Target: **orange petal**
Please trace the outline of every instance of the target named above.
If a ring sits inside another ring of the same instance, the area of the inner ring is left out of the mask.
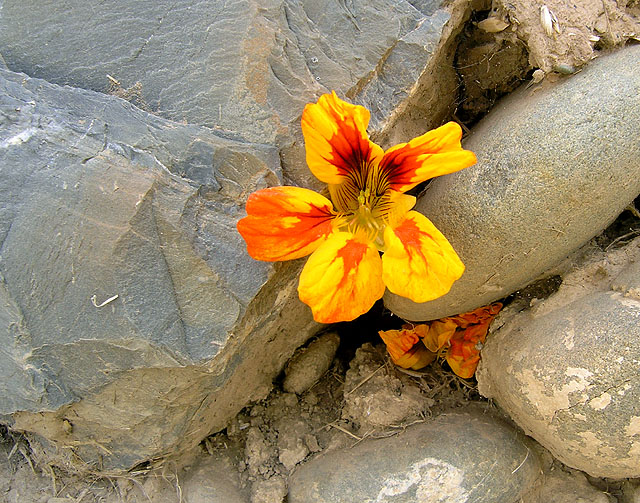
[[[424,330],[416,330],[420,327],[425,327],[425,325],[419,325],[413,329],[379,331],[379,335],[385,343],[392,360],[395,364],[403,368],[411,368],[417,370],[423,368],[434,360],[437,355],[427,349],[420,339],[419,332],[424,332]]]
[[[275,261],[295,259],[308,255],[316,249],[333,230],[332,204],[328,199],[313,191],[297,187],[273,187],[254,192],[249,196],[246,206],[247,216],[237,223],[237,228],[247,244],[248,253],[256,260]]]
[[[475,164],[477,160],[473,152],[462,149],[461,142],[462,130],[456,122],[450,122],[406,143],[399,144],[386,151],[380,165],[381,169],[386,171],[391,188],[403,192],[407,191],[424,181],[434,177],[455,172]]]
[[[469,378],[473,376],[480,358],[480,349],[485,341],[489,323],[475,324],[464,330],[458,330],[454,336],[450,341],[450,346],[446,358],[452,370],[459,376],[465,378]]]
[[[369,140],[366,130],[370,117],[369,111],[361,106],[353,105],[340,99],[333,92],[321,96],[316,104],[307,104],[303,112],[301,125],[305,141],[307,164],[314,175],[320,180],[329,184],[340,184],[349,173],[358,172],[367,164],[382,157],[382,148]]]
[[[487,323],[487,327],[503,307],[501,303],[496,303],[478,308],[472,311],[448,318],[454,321],[459,327],[464,328],[472,324]]]
[[[463,274],[464,266],[448,241],[426,217],[416,211],[409,211],[396,227],[387,226],[384,233],[384,238],[386,250],[382,258],[384,282],[391,292],[410,299],[415,302],[426,302],[446,294],[454,282]]]
[[[437,352],[448,344],[455,333],[457,326],[454,322],[445,318],[445,319],[434,321],[429,324],[429,329],[423,340],[424,345],[432,352]]]
[[[378,251],[373,245],[347,232],[335,232],[311,255],[301,274],[298,290],[300,299],[311,307],[315,320],[322,323],[332,323],[342,321],[350,321],[367,312],[383,294],[385,288],[381,278],[382,266]]]

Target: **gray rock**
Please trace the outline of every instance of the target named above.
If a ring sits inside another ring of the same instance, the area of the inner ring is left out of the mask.
[[[183,503],[248,503],[248,495],[239,488],[241,484],[237,469],[229,457],[223,455],[219,452],[215,452],[211,457],[202,459],[188,471],[186,476],[181,482]]]
[[[515,503],[536,479],[540,471],[538,458],[524,437],[482,409],[471,408],[467,411],[447,413],[421,424],[412,426],[393,437],[375,440],[365,440],[350,449],[334,451],[306,463],[290,477],[288,503],[353,502],[371,503],[376,502],[413,503],[460,502]]]
[[[474,130],[464,146],[477,154],[479,161],[476,166],[435,180],[417,204],[417,210],[428,216],[449,240],[466,265],[466,271],[447,295],[428,303],[418,304],[386,292],[385,303],[397,315],[410,320],[428,320],[467,311],[501,298],[526,285],[604,229],[640,193],[640,139],[635,126],[640,120],[640,75],[639,71],[640,47],[633,46],[596,60],[581,72],[554,85],[521,89],[503,101]]]
[[[147,459],[191,447],[211,432],[220,429],[250,400],[263,397],[288,357],[316,330],[307,308],[296,299],[297,263],[275,267],[252,260],[235,228],[248,192],[281,182],[278,153],[274,147],[227,139],[204,127],[177,124],[149,114],[120,99],[88,91],[62,87],[0,69],[0,171],[0,378],[4,384],[0,399],[0,415],[16,429],[33,432],[97,470],[112,471],[127,469]]]
[[[616,500],[591,485],[584,474],[575,470],[571,470],[561,467],[558,463],[558,466],[554,466],[544,477],[541,486],[522,498],[522,503],[610,503]]]
[[[481,393],[501,406],[515,422],[565,464],[597,477],[623,478],[640,476],[640,431],[638,362],[640,358],[640,301],[635,297],[601,288],[611,283],[612,274],[606,269],[625,255],[608,253],[603,260],[585,265],[564,280],[566,284],[557,293],[528,312],[522,313],[508,320],[500,330],[489,338],[482,352],[482,360],[476,375]],[[640,241],[636,240],[623,251],[629,257],[640,258]],[[622,277],[628,277],[628,270],[621,273]]]
[[[236,0],[232,2],[149,0],[138,2],[117,1],[107,4],[94,0],[72,5],[52,2],[4,0],[0,20],[0,47],[10,69],[59,84],[118,93],[166,118],[208,126],[261,143],[275,143],[288,150],[283,155],[289,179],[305,184],[313,183],[304,163],[299,122],[303,106],[331,88],[373,110],[373,129],[381,129],[391,113],[410,96],[439,44],[450,13],[440,8],[442,0],[425,0],[414,7],[408,0],[386,0],[343,2],[336,0]]]
[[[314,385],[330,367],[337,350],[340,343],[339,335],[335,332],[330,332],[321,336],[309,344],[309,346],[298,351],[287,365],[285,372],[286,376],[283,382],[283,389],[287,392],[302,394]]]

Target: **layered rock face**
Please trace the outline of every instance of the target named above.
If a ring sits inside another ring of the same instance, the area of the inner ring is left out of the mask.
[[[378,131],[415,92],[416,83],[434,55],[450,15],[437,0],[417,2],[381,0],[361,2],[278,0],[269,1],[241,0],[230,2],[201,1],[173,2],[169,1],[117,2],[106,6],[94,0],[77,5],[41,2],[4,1],[0,18],[0,50],[12,69],[59,84],[105,92],[110,90],[159,115],[180,122],[205,125],[259,143],[275,144],[283,150],[288,179],[304,186],[314,182],[304,163],[299,121],[303,106],[330,88],[373,111],[373,127]]]
[[[0,148],[2,175],[2,345],[0,370],[6,388],[0,399],[0,412],[16,428],[37,433],[71,450],[79,459],[107,470],[132,466],[150,455],[169,452],[188,435],[196,440],[215,428],[221,429],[248,397],[264,395],[267,382],[261,375],[277,373],[296,344],[300,344],[317,328],[303,304],[295,301],[295,265],[274,275],[273,267],[249,259],[234,228],[247,192],[281,182],[277,148],[227,139],[203,127],[177,124],[148,114],[115,97],[58,86],[3,70],[0,79],[2,109],[5,122]],[[240,393],[234,387],[240,378],[245,385]]]
[[[452,39],[451,14],[437,2],[368,2],[345,5],[339,2],[138,2],[66,4],[4,1],[0,18],[0,51],[10,70],[1,72],[0,88],[3,122],[0,136],[1,182],[0,243],[2,345],[0,370],[7,389],[0,397],[0,414],[13,429],[34,433],[56,460],[110,474],[194,445],[210,432],[220,430],[248,402],[265,396],[289,356],[319,328],[295,292],[299,263],[271,265],[251,260],[235,227],[249,193],[260,188],[290,182],[319,187],[306,168],[299,122],[304,105],[331,89],[372,109],[372,130],[381,132],[402,106],[419,91],[418,80],[432,62],[437,48]]]

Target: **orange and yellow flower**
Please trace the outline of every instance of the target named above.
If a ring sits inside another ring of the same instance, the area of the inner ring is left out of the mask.
[[[474,164],[477,159],[472,152],[462,149],[460,126],[452,122],[405,143],[399,144],[386,151],[370,140],[366,131],[371,116],[366,108],[341,101],[334,92],[320,97],[317,103],[306,105],[302,117],[302,131],[305,139],[307,164],[314,175],[328,185],[330,199],[310,190],[297,187],[273,187],[257,191],[249,196],[246,207],[247,216],[238,222],[238,230],[246,241],[249,254],[257,260],[274,261],[294,259],[311,254],[301,274],[298,290],[300,299],[310,306],[316,321],[327,323],[352,320],[369,310],[388,288],[391,292],[418,302],[425,302],[444,295],[464,271],[464,266],[448,241],[424,215],[411,210],[417,199],[404,193],[425,180],[460,170]]]
[[[394,363],[402,368],[418,370],[432,362],[439,355],[445,358],[454,373],[463,378],[469,378],[473,376],[480,359],[480,351],[486,339],[489,326],[502,307],[502,303],[495,303],[460,315],[439,319],[426,324],[406,325],[399,330],[380,331],[379,335],[385,343],[390,356]]]

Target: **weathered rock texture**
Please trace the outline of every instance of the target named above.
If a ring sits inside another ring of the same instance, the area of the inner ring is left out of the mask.
[[[477,165],[457,173],[436,179],[418,203],[416,209],[428,216],[450,241],[466,265],[465,273],[448,294],[434,301],[421,304],[387,293],[384,303],[398,315],[409,320],[428,320],[467,311],[501,298],[526,285],[604,229],[640,193],[640,140],[636,126],[640,121],[640,47],[633,46],[596,60],[583,71],[557,84],[522,89],[507,98],[474,129],[464,146],[477,154],[479,161]]]
[[[126,469],[146,459],[163,455],[197,443],[212,430],[221,429],[249,399],[263,396],[288,357],[316,329],[307,308],[296,299],[297,263],[280,268],[274,276],[272,266],[251,260],[234,226],[249,191],[281,182],[277,150],[273,147],[226,139],[206,128],[182,125],[152,116],[115,97],[54,85],[16,73],[0,70],[0,110],[3,126],[0,136],[0,276],[0,377],[4,386],[0,398],[0,415],[15,428],[39,434],[76,459],[104,471]]]
[[[528,446],[525,437],[482,410],[472,408],[468,411],[443,414],[422,424],[411,426],[397,435],[389,438],[364,441],[350,449],[335,451],[306,463],[291,476],[288,502],[293,503],[326,503],[339,501],[417,503],[447,502],[488,503],[515,503],[537,478],[540,472],[539,462],[535,453]]]
[[[637,370],[640,357],[640,277],[637,265],[640,260],[640,240],[636,240],[624,249],[609,253],[589,262],[566,277],[558,292],[534,308],[513,317],[495,334],[488,338],[477,375],[480,393],[494,400],[528,433],[564,463],[597,477],[624,478],[640,477],[640,377]]]
[[[422,132],[442,117],[455,98],[455,74],[451,65],[441,65],[444,54],[434,57],[439,46],[451,43],[468,8],[466,0],[452,14],[443,8],[441,0],[403,1],[386,0],[343,2],[336,0],[235,0],[231,2],[149,0],[138,2],[116,1],[108,4],[93,0],[71,5],[54,2],[4,0],[0,20],[0,49],[10,69],[57,83],[122,95],[166,118],[208,126],[261,143],[273,143],[284,148],[283,157],[288,179],[307,185],[314,183],[304,163],[299,122],[303,106],[330,88],[372,110],[372,128],[380,132],[405,105],[409,99],[435,90],[435,98],[427,109],[414,107],[413,119],[428,122],[419,126]],[[446,85],[448,91],[437,93]],[[439,77],[430,74],[437,69]]]

